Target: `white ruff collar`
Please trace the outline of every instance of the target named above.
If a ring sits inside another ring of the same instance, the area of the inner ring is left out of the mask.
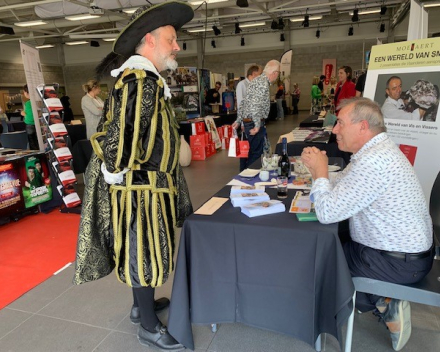
[[[152,72],[158,76],[161,80],[163,84],[164,88],[164,95],[166,99],[171,98],[170,90],[167,84],[165,79],[161,76],[155,67],[151,62],[151,61],[144,57],[139,55],[134,55],[129,58],[120,68],[112,70],[111,72],[111,76],[116,77],[127,68],[132,69],[140,69]]]

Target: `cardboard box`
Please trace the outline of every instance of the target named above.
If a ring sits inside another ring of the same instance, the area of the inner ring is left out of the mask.
[[[196,122],[192,123],[192,134],[195,135],[203,135],[205,132],[205,123],[202,121],[198,121],[200,122]]]
[[[217,130],[219,137],[220,140],[222,140],[224,136],[223,134],[224,130],[223,132],[223,127],[218,127]]]
[[[200,160],[205,160],[206,158],[206,151],[204,146],[202,147],[191,147],[192,156],[191,160],[199,161]]]
[[[206,136],[204,135],[192,135],[194,136],[190,136],[190,147],[199,147],[206,148],[204,147],[208,144],[206,141]]]

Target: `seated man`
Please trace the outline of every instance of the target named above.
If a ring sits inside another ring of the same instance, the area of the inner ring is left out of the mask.
[[[314,202],[317,216],[321,223],[332,223],[349,219],[350,231],[350,240],[342,245],[352,276],[366,277],[394,283],[407,284],[414,283],[422,279],[431,269],[433,257],[432,244],[433,240],[432,223],[422,189],[412,166],[393,141],[387,136],[383,118],[380,108],[377,104],[366,98],[352,98],[343,102],[337,119],[337,123],[333,129],[340,150],[353,153],[350,164],[334,178],[330,181],[328,175],[328,159],[325,153],[314,147],[303,149],[302,158],[315,180],[311,192],[311,198]],[[410,307],[409,302],[362,293],[357,293],[356,308],[363,312],[377,308],[379,314],[384,320],[390,331],[393,347],[397,352],[405,345],[411,333]]]

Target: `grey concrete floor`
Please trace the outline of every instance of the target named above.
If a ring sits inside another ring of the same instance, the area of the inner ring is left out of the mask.
[[[129,313],[132,303],[131,289],[117,281],[114,273],[101,280],[79,286],[72,285],[73,265],[33,289],[0,311],[0,352],[65,352],[70,351],[99,352],[157,351],[141,346],[138,342],[136,336],[137,327],[129,322]],[[313,347],[292,337],[239,324],[220,324],[216,333],[212,333],[209,326],[193,326],[196,351],[227,352],[265,352],[314,351]],[[195,210],[213,194],[224,186],[238,171],[238,160],[227,157],[226,151],[222,151],[204,161],[192,162],[190,167],[184,169],[193,203]],[[411,304],[413,329],[411,338],[403,351],[438,351],[440,347],[440,309],[416,304]],[[384,326],[370,313],[355,316],[353,351],[371,352],[392,351],[389,335]],[[288,116],[283,120],[268,123],[268,133],[274,147],[278,136],[289,131],[303,119],[308,116],[308,112],[301,112],[299,116]],[[323,351],[340,351],[336,338],[326,334],[323,339]],[[173,276],[165,285],[156,290],[156,297],[171,296]],[[168,312],[164,310],[159,317],[166,324]],[[177,230],[177,241],[181,232]]]

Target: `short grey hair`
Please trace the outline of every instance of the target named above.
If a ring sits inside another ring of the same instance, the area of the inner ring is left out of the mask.
[[[146,36],[148,33],[146,33],[139,42],[136,46],[135,49],[135,53],[139,55],[142,48],[145,44],[146,40]],[[160,27],[150,32],[149,33],[154,36],[157,40],[159,34],[158,31],[159,31],[161,27]]]
[[[274,72],[279,70],[281,65],[279,61],[275,60],[270,60],[265,66],[263,72],[264,73],[267,75],[271,74]]]
[[[375,102],[367,98],[361,97],[356,97],[348,99],[341,100],[339,112],[344,108],[350,106],[352,108],[349,115],[352,122],[355,123],[360,122],[365,119],[369,125],[369,129],[377,134],[382,132],[386,132],[386,128],[380,106]]]

